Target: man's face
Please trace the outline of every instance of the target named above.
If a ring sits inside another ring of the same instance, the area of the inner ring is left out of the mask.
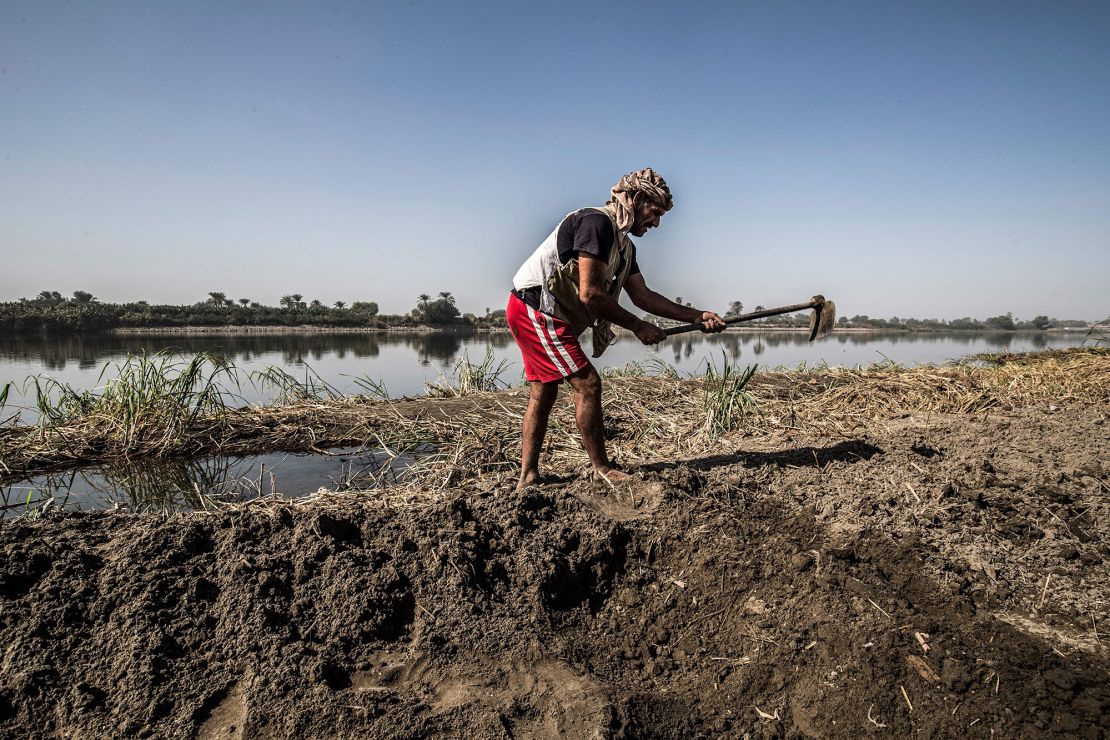
[[[635,220],[629,232],[638,237],[642,237],[648,229],[658,227],[662,215],[666,212],[663,207],[647,198],[643,198],[637,203],[635,211]]]

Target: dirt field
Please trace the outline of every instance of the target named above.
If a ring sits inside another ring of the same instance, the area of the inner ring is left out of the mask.
[[[952,737],[1104,737],[1110,730],[1110,433],[1107,405],[1037,405],[1006,411],[943,415],[895,412],[848,436],[781,429],[675,461],[648,463],[636,485],[616,490],[574,478],[515,494],[510,473],[463,483],[401,504],[355,495],[296,505],[258,504],[235,512],[157,517],[106,513],[64,514],[0,524],[0,735],[7,737],[428,737]]]

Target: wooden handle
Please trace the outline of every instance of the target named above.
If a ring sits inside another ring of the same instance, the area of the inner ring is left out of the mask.
[[[810,302],[775,308],[767,309],[724,319],[727,325],[744,322],[766,317],[816,308],[825,301],[822,296],[816,296]],[[693,323],[666,328],[664,333],[668,336],[695,331],[705,331],[702,323]]]

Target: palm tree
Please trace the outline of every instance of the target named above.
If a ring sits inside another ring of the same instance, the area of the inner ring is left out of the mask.
[[[421,307],[425,306],[430,299],[430,295],[421,293],[418,297],[419,299],[419,304]]]
[[[441,292],[438,294],[441,299],[446,301],[452,305],[455,305],[456,301],[451,292]]]
[[[206,302],[217,306],[224,305],[226,298],[226,294],[222,292],[208,292],[209,298]]]
[[[293,295],[284,295],[280,300],[278,304],[285,308],[290,309],[294,308],[296,302]]]
[[[252,302],[249,298],[239,298],[238,302],[241,306],[246,307]]]
[[[78,290],[73,292],[73,301],[79,304],[89,304],[94,303],[98,300],[92,294],[87,292]]]
[[[335,301],[334,304],[335,308],[339,309],[343,309],[346,305],[345,302],[340,300],[341,301]]]

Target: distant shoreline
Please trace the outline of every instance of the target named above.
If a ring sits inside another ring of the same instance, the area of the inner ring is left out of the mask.
[[[156,327],[118,327],[111,330],[110,334],[127,336],[158,335],[288,335],[317,334],[365,334],[374,335],[397,334],[446,334],[460,335],[509,334],[508,328],[444,327],[422,326],[388,327],[361,327],[306,325],[292,326],[226,325],[209,326],[196,325],[190,326]],[[1039,334],[1043,333],[1068,334],[1088,331],[1080,328],[1053,328],[1042,330],[1021,329],[1013,330],[981,329],[925,329],[915,330],[863,327],[837,327],[833,334]],[[756,333],[808,333],[808,327],[735,326],[729,328],[727,332]],[[623,335],[633,333],[621,327],[613,327],[616,333]]]
[[[508,333],[508,328],[442,327],[420,326],[392,327],[359,327],[310,325],[288,326],[230,325],[206,326],[149,327],[118,327],[111,330],[110,334],[119,335],[248,335],[258,334],[275,335],[322,334],[369,334],[373,335],[388,334],[493,334]]]

